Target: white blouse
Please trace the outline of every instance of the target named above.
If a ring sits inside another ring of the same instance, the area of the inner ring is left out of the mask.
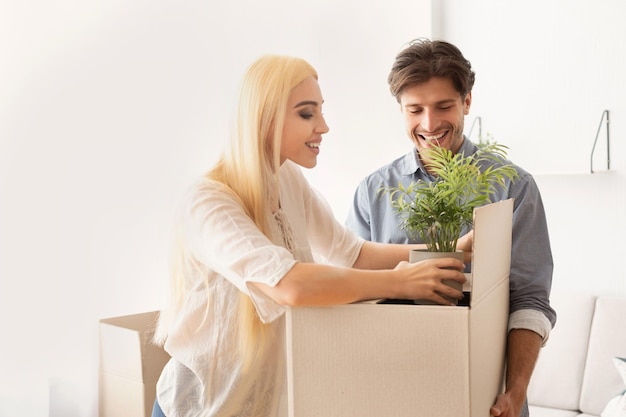
[[[357,258],[364,240],[337,222],[325,200],[310,186],[296,165],[287,160],[280,168],[280,198],[281,208],[272,221],[272,239],[263,235],[233,196],[211,181],[204,179],[194,186],[184,204],[182,216],[183,246],[185,250],[185,285],[188,293],[184,308],[170,328],[165,350],[173,357],[164,368],[157,384],[157,395],[160,406],[167,417],[234,416],[274,417],[286,415],[285,392],[284,306],[278,304],[248,283],[257,281],[274,287],[297,262],[312,262],[329,263],[341,266],[352,266]],[[237,344],[237,315],[240,291],[250,296],[262,321],[271,324],[275,337],[264,358],[259,358],[245,375],[240,374],[241,358]]]

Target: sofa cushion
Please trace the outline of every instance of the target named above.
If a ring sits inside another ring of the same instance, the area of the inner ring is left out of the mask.
[[[528,400],[530,405],[567,410],[579,410],[580,389],[584,372],[584,367],[595,301],[595,296],[582,293],[552,294],[551,304],[557,313],[557,322],[540,354],[528,388]]]
[[[580,411],[599,416],[610,400],[624,390],[623,382],[613,362],[613,357],[626,357],[626,333],[625,329],[626,317],[626,301],[624,297],[601,297],[597,299],[591,332],[580,402]]]
[[[612,399],[611,399],[601,414],[601,417],[626,417],[626,390]],[[625,386],[626,388],[626,358],[621,358],[617,357],[612,359]]]

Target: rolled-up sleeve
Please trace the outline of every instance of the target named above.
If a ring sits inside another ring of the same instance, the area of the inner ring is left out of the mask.
[[[552,326],[552,324],[544,314],[535,310],[525,309],[527,310],[518,310],[510,314],[508,325],[508,331],[515,329],[521,329],[530,330],[538,334],[542,339],[542,345],[545,345],[549,337]]]
[[[269,296],[247,284],[254,282],[275,286],[297,262],[289,251],[275,244],[259,230],[255,223],[250,219],[236,199],[228,192],[209,182],[204,182],[195,191],[189,201],[184,228],[192,257],[209,268],[209,274],[214,273],[226,279],[243,292],[250,296],[262,321],[269,322],[280,316],[284,311],[284,307],[276,303]]]

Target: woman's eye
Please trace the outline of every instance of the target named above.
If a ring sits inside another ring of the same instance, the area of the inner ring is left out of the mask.
[[[313,114],[311,113],[302,113],[298,114],[304,119],[307,120],[313,117]]]

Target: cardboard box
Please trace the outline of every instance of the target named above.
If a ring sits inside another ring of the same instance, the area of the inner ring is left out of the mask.
[[[110,318],[100,320],[100,356],[99,389],[99,417],[150,417],[155,397],[156,383],[165,364],[171,357],[161,348],[150,343],[159,312],[155,311],[125,316]]]
[[[476,209],[474,215],[475,234],[470,288],[471,294],[469,306],[397,305],[370,302],[339,306],[290,308],[287,314],[287,353],[289,417],[416,417],[489,417],[489,410],[503,386],[508,315],[509,279],[513,200],[507,200]]]

